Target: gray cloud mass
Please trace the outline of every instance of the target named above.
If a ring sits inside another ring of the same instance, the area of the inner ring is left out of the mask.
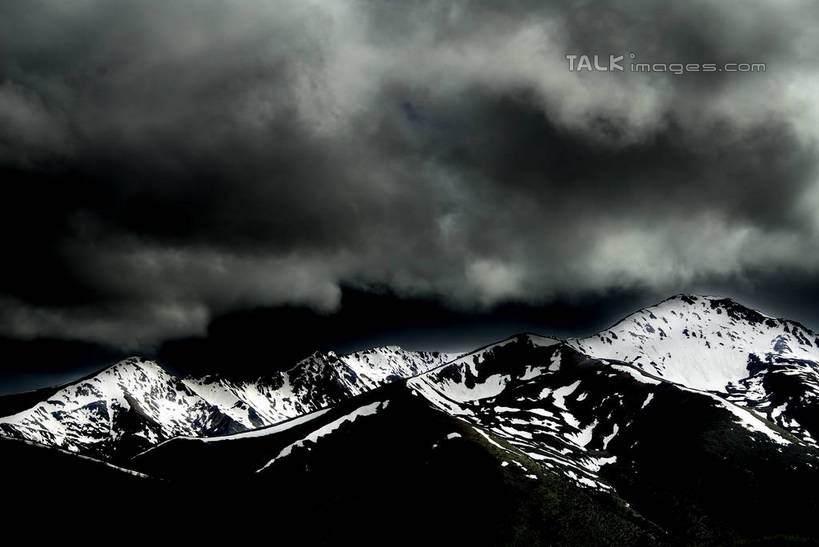
[[[781,271],[809,284],[819,277],[819,187],[817,159],[819,68],[814,57],[818,8],[814,2],[698,2],[683,5],[652,2],[379,2],[358,0],[286,2],[10,1],[0,3],[0,221],[5,259],[0,274],[0,334],[15,337],[55,336],[140,348],[168,338],[202,333],[213,315],[246,307],[297,304],[328,312],[338,306],[342,287],[385,287],[402,296],[433,298],[464,309],[637,289],[652,293],[741,285],[745,292],[768,289]],[[767,63],[766,73],[570,73],[565,53],[606,55],[633,52],[645,62]]]

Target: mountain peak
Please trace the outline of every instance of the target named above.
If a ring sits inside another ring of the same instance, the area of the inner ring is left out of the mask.
[[[718,305],[722,304],[731,305],[738,305],[744,307],[732,297],[717,295],[711,295],[692,293],[678,293],[661,301],[657,304],[647,307],[657,307],[667,303],[679,302],[685,305],[693,306],[700,305]]]
[[[144,370],[169,374],[160,364],[155,361],[139,356],[130,356],[108,367],[101,372],[111,371],[115,370],[123,372],[127,371]]]
[[[743,305],[732,298],[681,294],[631,314],[613,326],[587,338],[569,341],[579,350],[592,356],[632,362],[647,372],[681,384],[700,389],[724,391],[727,385],[748,376],[753,363],[759,360],[772,362],[776,359],[796,359],[817,360],[819,356],[819,342],[814,333],[792,322],[776,319]]]

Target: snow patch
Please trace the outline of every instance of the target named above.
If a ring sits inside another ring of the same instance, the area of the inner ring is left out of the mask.
[[[567,410],[565,404],[565,398],[572,394],[577,388],[582,381],[578,380],[571,384],[571,385],[556,389],[553,393],[554,405],[564,410]]]
[[[603,442],[602,448],[605,450],[607,449],[608,445],[612,439],[616,436],[619,431],[619,426],[615,423],[613,426],[613,430],[611,434],[604,437]]]

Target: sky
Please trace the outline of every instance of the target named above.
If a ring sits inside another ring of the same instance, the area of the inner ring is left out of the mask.
[[[602,328],[626,312],[681,292],[727,295],[771,313],[819,327],[819,181],[817,174],[819,5],[811,1],[586,2],[520,1],[188,1],[6,0],[0,4],[0,230],[4,259],[0,274],[0,363],[18,378],[55,377],[123,354],[148,354],[189,364],[208,354],[215,332],[228,332],[216,346],[277,344],[289,356],[317,348],[353,349],[372,343],[399,343],[425,349],[462,349],[520,329],[572,334]],[[763,63],[765,72],[632,72],[628,63]],[[624,71],[571,71],[567,55],[623,56]],[[239,369],[258,355],[246,350],[242,359],[225,357],[222,367]]]

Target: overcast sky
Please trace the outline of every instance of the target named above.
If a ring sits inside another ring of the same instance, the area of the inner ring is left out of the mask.
[[[130,351],[144,351],[170,339],[202,335],[213,317],[252,307],[306,306],[321,313],[339,312],[343,287],[427,300],[460,313],[489,313],[502,304],[536,306],[629,294],[646,303],[680,291],[719,292],[819,326],[819,179],[817,175],[819,4],[813,1],[616,2],[472,1],[295,1],[291,2],[181,1],[4,0],[0,5],[0,225],[4,256],[0,274],[0,335],[13,339],[62,338],[99,343]],[[570,72],[565,54],[634,55],[647,63],[766,63],[765,73],[692,73]]]

